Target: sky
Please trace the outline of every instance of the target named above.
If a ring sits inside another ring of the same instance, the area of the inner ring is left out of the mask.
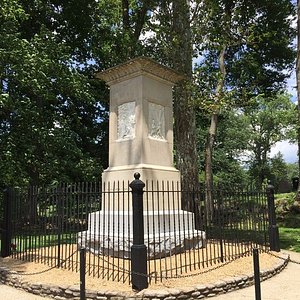
[[[297,154],[298,150],[298,148],[296,144],[291,144],[287,141],[280,141],[282,142],[278,142],[271,150],[270,156],[272,157],[276,155],[280,151],[283,155],[284,160],[288,163],[296,163],[298,160]]]

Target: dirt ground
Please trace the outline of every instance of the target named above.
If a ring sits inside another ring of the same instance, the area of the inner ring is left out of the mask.
[[[223,278],[241,275],[248,275],[253,274],[253,260],[252,256],[246,256],[224,265],[220,265],[216,264],[211,267],[193,271],[183,275],[197,274],[194,276],[183,277],[172,279],[167,279],[162,282],[155,283],[152,281],[149,287],[151,289],[160,289],[164,287],[173,288],[180,286],[185,287],[193,286],[197,284],[206,284],[215,282]],[[49,269],[47,265],[40,263],[29,262],[9,257],[10,258],[0,258],[0,266],[5,266],[12,270],[20,273],[25,281],[35,283],[41,283],[55,285],[66,285],[79,286],[80,282],[79,274],[80,273],[63,269],[54,268],[46,272],[42,272]],[[88,289],[102,291],[100,290],[131,291],[132,289],[128,282],[124,283],[100,278],[95,278],[86,274],[86,288]],[[259,255],[260,265],[260,270],[268,269],[275,266],[278,263],[279,259],[267,253],[262,253]],[[32,275],[25,275],[28,273]]]

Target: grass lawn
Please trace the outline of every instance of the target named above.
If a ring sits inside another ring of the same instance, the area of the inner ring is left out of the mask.
[[[300,254],[300,228],[290,228],[280,227],[279,229],[280,243],[280,247],[283,249],[299,252]]]
[[[300,214],[295,212],[291,208],[294,202],[295,192],[292,193],[278,194],[275,195],[275,202],[277,219],[277,223],[279,227],[280,244],[280,248],[293,251],[300,252]]]

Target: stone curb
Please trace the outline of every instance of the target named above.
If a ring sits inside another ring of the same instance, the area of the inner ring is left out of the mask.
[[[86,290],[86,300],[122,300],[126,299],[135,300],[160,300],[201,299],[208,297],[212,297],[246,287],[254,284],[254,274],[249,275],[241,275],[233,277],[224,278],[211,284],[197,285],[187,288],[169,288],[158,290],[147,289],[139,292],[119,292],[106,290],[104,291],[100,291]],[[0,267],[0,282],[7,285],[44,297],[50,297],[59,300],[71,299],[76,300],[80,300],[80,286],[53,286],[48,284],[38,283],[33,284],[25,281],[20,274],[5,267]],[[265,280],[279,273],[285,268],[289,261],[289,255],[282,253],[280,254],[281,260],[276,265],[271,268],[260,271],[261,281]]]

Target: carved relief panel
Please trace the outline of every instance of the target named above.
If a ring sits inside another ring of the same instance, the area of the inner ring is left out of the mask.
[[[117,135],[118,139],[131,139],[135,137],[135,122],[136,124],[135,117],[135,103],[134,101],[132,102],[128,102],[118,106],[118,122]]]
[[[148,123],[149,129],[149,135],[151,138],[160,139],[165,139],[165,110],[164,106],[149,102],[149,119]]]

